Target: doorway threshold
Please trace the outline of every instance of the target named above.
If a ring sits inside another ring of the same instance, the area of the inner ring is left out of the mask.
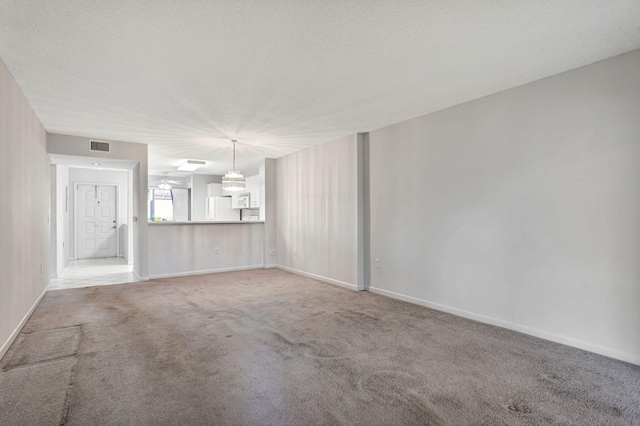
[[[133,271],[133,265],[128,265],[123,258],[112,257],[112,258],[83,259],[70,261],[58,278],[51,278],[49,289],[54,290],[97,286],[118,284],[135,282],[139,281]]]

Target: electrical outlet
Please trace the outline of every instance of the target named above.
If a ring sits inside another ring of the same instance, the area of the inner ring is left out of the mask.
[[[293,254],[296,255],[297,255],[297,249],[295,246],[293,249]]]
[[[217,247],[214,248],[214,253],[215,255],[219,254],[219,248]]]
[[[380,261],[379,259],[375,259],[375,267],[378,268],[380,267]]]

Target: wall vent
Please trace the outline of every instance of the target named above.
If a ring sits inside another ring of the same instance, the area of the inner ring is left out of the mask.
[[[101,142],[91,141],[91,150],[94,151],[98,151],[109,152],[109,143],[103,142]]]

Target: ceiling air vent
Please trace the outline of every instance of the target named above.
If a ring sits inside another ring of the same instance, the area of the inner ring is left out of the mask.
[[[98,151],[109,152],[109,143],[103,142],[101,142],[91,141],[91,151]]]

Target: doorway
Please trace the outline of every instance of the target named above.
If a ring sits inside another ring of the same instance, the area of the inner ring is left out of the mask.
[[[52,181],[51,191],[52,231],[51,258],[56,260],[52,266],[50,278],[50,289],[60,289],[133,282],[138,281],[138,275],[133,271],[139,259],[136,249],[138,241],[137,218],[138,206],[135,202],[140,193],[136,175],[137,162],[101,159],[102,164],[97,164],[93,158],[57,155],[51,154],[52,167],[51,171]]]
[[[75,230],[76,240],[75,249],[76,247],[75,259],[109,258],[118,256],[118,208],[117,203],[118,189],[116,185],[93,184],[76,184],[75,188],[76,212]]]

